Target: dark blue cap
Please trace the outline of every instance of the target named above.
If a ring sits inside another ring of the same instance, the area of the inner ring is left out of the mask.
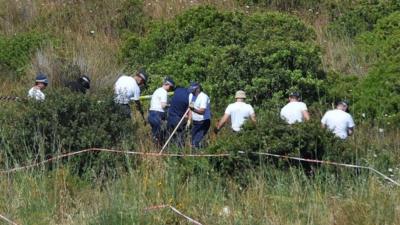
[[[164,80],[163,84],[168,84],[173,87],[175,86],[175,83],[172,78],[168,77],[167,76]]]
[[[147,81],[147,75],[145,71],[143,70],[145,69],[140,69],[137,74],[137,75],[143,79],[144,83],[148,82]]]
[[[348,107],[349,105],[349,101],[347,100],[341,100],[343,101],[340,101],[339,100],[338,105],[343,105]]]
[[[295,97],[299,98],[300,97],[300,93],[298,92],[291,92],[289,95],[289,97]]]
[[[35,82],[39,82],[42,83],[47,84],[49,83],[46,75],[42,73],[38,73],[36,77],[36,78]]]
[[[194,93],[196,90],[196,89],[200,87],[200,84],[196,82],[191,82],[189,87],[188,90],[190,93]]]
[[[84,75],[82,76],[78,79],[81,84],[87,89],[90,89],[90,84],[91,80],[90,79],[87,75]]]

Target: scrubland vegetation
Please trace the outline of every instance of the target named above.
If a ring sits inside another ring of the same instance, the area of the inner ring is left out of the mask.
[[[130,73],[143,66],[151,76],[144,94],[151,94],[167,74],[183,87],[193,80],[200,81],[211,98],[214,124],[238,89],[245,90],[258,116],[257,126],[248,124],[239,135],[225,129],[217,136],[210,132],[206,146],[200,153],[230,153],[233,157],[217,158],[191,158],[138,156],[101,152],[85,153],[14,173],[0,173],[0,214],[19,224],[188,224],[188,221],[169,210],[145,210],[152,205],[169,204],[203,224],[400,224],[400,188],[370,171],[300,163],[296,161],[276,159],[253,154],[261,152],[320,159],[373,167],[395,180],[400,180],[400,3],[395,0],[353,1],[309,0],[274,1],[268,0],[174,1],[109,0],[67,1],[34,0],[26,1],[0,0],[0,96],[26,96],[38,70],[47,73],[51,79],[44,102],[18,101],[0,101],[0,163],[2,171],[37,162],[62,154],[89,148],[105,148],[144,152],[159,152],[151,142],[150,130],[136,113],[131,121],[119,117],[112,101],[112,87],[120,72]],[[355,135],[342,142],[320,127],[320,117],[336,100],[350,99],[350,112],[356,120]],[[287,93],[299,90],[311,113],[311,122],[290,126],[284,124],[278,116],[279,109],[285,104]],[[82,73],[89,74],[93,82],[90,92],[85,97],[63,89],[63,82],[77,77]],[[166,152],[193,153],[189,148],[179,149],[172,145]]]

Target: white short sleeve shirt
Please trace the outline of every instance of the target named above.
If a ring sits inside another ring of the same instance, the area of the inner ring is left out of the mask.
[[[192,113],[192,117],[193,121],[201,121],[209,119],[211,119],[210,99],[204,92],[200,92],[200,93],[197,97],[192,94],[189,95],[189,103],[192,102],[194,102],[194,107],[195,109],[199,109],[203,108],[206,109],[204,114],[203,115],[193,112]]]
[[[32,98],[36,100],[41,101],[45,100],[45,96],[43,92],[38,88],[36,87],[32,87],[29,91],[28,93],[28,97],[31,98]]]
[[[348,129],[351,128],[355,127],[355,124],[352,117],[349,113],[342,111],[344,110],[334,109],[336,110],[331,110],[327,112],[326,112],[321,121],[322,123],[338,137],[342,139],[346,139],[348,136]]]
[[[135,101],[139,100],[140,94],[140,88],[136,81],[133,77],[124,75],[123,75],[118,78],[118,79],[115,84],[114,89],[115,93],[115,97],[114,101],[119,104],[129,104],[130,101]]]
[[[230,116],[232,129],[237,132],[241,130],[241,127],[248,118],[255,113],[253,107],[250,105],[243,102],[236,102],[229,105],[228,106],[225,111],[225,114],[227,114]]]
[[[167,91],[164,88],[160,87],[154,92],[151,98],[150,109],[150,110],[155,111],[164,112],[164,110],[162,106],[162,103],[167,103],[168,95]]]
[[[306,104],[302,102],[290,102],[282,108],[280,114],[281,118],[287,122],[287,123],[292,124],[299,122],[303,122],[304,120],[303,115],[303,111],[307,111],[308,110]]]

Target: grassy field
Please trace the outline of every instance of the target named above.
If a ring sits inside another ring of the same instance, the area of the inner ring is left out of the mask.
[[[149,157],[125,155],[122,165],[114,168],[113,174],[88,171],[83,177],[72,172],[76,163],[72,161],[74,157],[11,173],[0,173],[0,214],[19,224],[191,224],[170,209],[149,209],[154,206],[169,205],[203,224],[388,224],[400,224],[400,188],[370,171],[320,165],[313,176],[307,176],[302,168],[296,165],[281,167],[261,159],[256,169],[245,170],[238,176],[227,176],[213,167],[212,161],[205,158]],[[0,36],[11,37],[19,33],[35,32],[49,35],[53,41],[42,46],[33,53],[22,75],[18,78],[9,78],[9,70],[0,70],[0,95],[11,95],[24,96],[39,69],[48,73],[52,82],[51,88],[58,88],[61,84],[61,71],[66,68],[64,62],[78,66],[80,70],[89,74],[93,80],[91,96],[111,88],[118,74],[128,68],[120,59],[120,49],[126,34],[132,34],[127,31],[129,17],[120,16],[128,1],[134,5],[141,1],[113,0],[84,1],[78,0],[30,0],[26,1],[0,0]],[[368,73],[369,66],[358,49],[354,39],[335,35],[327,29],[331,21],[328,4],[341,1],[257,1],[266,4],[254,4],[255,1],[212,0],[144,0],[140,17],[134,17],[140,24],[133,24],[138,34],[147,34],[146,25],[153,21],[168,20],[190,8],[200,5],[210,4],[223,11],[238,10],[247,14],[257,12],[278,10],[297,16],[316,32],[316,43],[322,50],[322,63],[324,71],[339,73],[343,76],[352,75],[363,77]],[[396,125],[366,120],[358,120],[355,135],[344,143],[356,156],[354,163],[375,168],[395,180],[400,181],[400,128]],[[159,150],[150,141],[150,129],[139,122],[134,147],[123,149],[142,152],[154,152]],[[29,151],[31,146],[18,149],[8,143],[6,130],[0,125],[0,162],[4,170],[15,167],[5,153],[11,149],[17,151]],[[13,123],[15,118],[5,118],[4,114],[17,116],[24,113],[12,103],[0,102],[0,123]],[[117,157],[115,153],[105,153],[111,162]],[[210,145],[216,142],[217,136],[210,134]],[[35,162],[33,158],[17,165],[25,165]],[[353,1],[343,1],[343,9]],[[62,151],[54,143],[54,152]],[[142,120],[139,115],[135,115],[134,121]],[[122,21],[126,21],[125,27],[119,27]],[[0,218],[0,225],[8,223]]]

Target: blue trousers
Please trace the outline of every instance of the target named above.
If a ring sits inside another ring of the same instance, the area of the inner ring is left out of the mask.
[[[154,142],[161,145],[164,140],[165,134],[164,136],[164,131],[162,131],[162,123],[165,119],[165,114],[164,112],[154,111],[149,111],[148,120],[149,124],[150,123],[152,130],[152,135]]]
[[[192,147],[196,148],[200,148],[200,144],[202,140],[207,133],[210,127],[210,120],[208,119],[209,120],[197,121],[193,121],[193,126],[191,134],[192,134]]]

